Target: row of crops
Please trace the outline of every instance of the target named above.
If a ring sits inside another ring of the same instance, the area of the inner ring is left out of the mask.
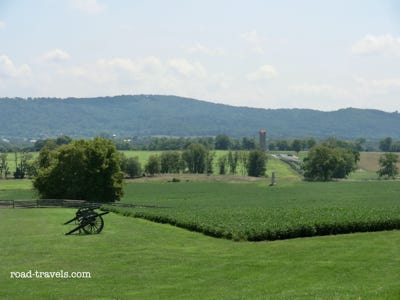
[[[123,215],[141,218],[157,222],[170,224],[216,237],[238,240],[257,241],[346,233],[400,229],[400,182],[344,182],[319,183],[305,182],[296,182],[285,185],[270,187],[265,183],[244,183],[205,181],[204,182],[156,183],[132,183],[127,186],[127,195],[122,201],[128,203],[152,203],[159,208],[133,207],[120,207],[108,206],[107,208]]]
[[[167,223],[215,237],[237,240],[257,241],[272,240],[335,234],[400,229],[400,207],[384,208],[356,208],[352,209],[344,208],[266,208],[259,209],[253,208],[230,209],[226,208],[213,209],[199,208],[192,210],[169,208],[133,208],[107,207],[113,211],[128,216],[138,217],[161,223]]]

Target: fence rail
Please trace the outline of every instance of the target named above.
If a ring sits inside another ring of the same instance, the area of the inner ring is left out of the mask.
[[[136,207],[159,208],[168,208],[160,206],[144,204],[124,203],[98,203],[88,202],[84,200],[55,199],[37,199],[35,200],[0,200],[0,208],[33,208],[56,207],[64,207],[77,208],[85,205],[98,206],[107,205],[125,207]]]
[[[38,199],[34,200],[0,200],[0,207],[3,208],[29,208],[50,207],[78,207],[86,203],[86,201],[82,200],[77,200],[57,199]]]

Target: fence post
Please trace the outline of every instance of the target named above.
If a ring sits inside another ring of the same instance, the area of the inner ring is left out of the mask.
[[[13,206],[14,209],[15,207],[15,200],[12,200]]]

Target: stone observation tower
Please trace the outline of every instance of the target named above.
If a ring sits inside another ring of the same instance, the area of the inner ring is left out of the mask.
[[[264,129],[260,129],[259,132],[259,140],[260,148],[265,151],[266,150],[267,150],[266,134],[266,130]]]

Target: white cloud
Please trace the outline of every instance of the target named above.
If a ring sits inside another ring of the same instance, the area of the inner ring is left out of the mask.
[[[62,96],[71,95],[71,91],[74,91],[74,96],[93,96],[101,94],[107,95],[118,94],[156,93],[165,94],[172,94],[192,96],[202,96],[212,81],[203,65],[199,63],[182,58],[177,58],[166,60],[162,60],[156,57],[150,56],[136,59],[117,57],[109,59],[102,59],[95,62],[84,65],[79,65],[59,68],[45,78],[42,75],[43,84],[37,84],[45,93]]]
[[[200,63],[196,62],[191,62],[185,59],[179,58],[176,59],[172,59],[167,62],[167,67],[174,72],[180,75],[180,76],[189,77],[203,77],[207,74],[205,69]]]
[[[306,96],[318,97],[322,97],[332,99],[348,99],[354,97],[348,90],[329,84],[324,83],[316,84],[303,83],[289,86],[289,91],[297,95]]]
[[[264,65],[259,68],[259,69],[252,73],[246,75],[246,77],[249,81],[253,81],[270,79],[274,78],[277,76],[277,72],[275,68],[273,66],[269,65]]]
[[[210,56],[220,56],[225,54],[225,52],[223,49],[219,48],[211,48],[203,45],[199,43],[196,43],[194,46],[186,48],[189,53],[197,53],[204,54]]]
[[[382,54],[389,55],[400,56],[400,37],[395,37],[390,34],[385,34],[387,35],[382,35],[378,36],[374,35],[368,35],[363,38],[355,43],[351,48],[351,52],[356,55],[371,54]]]
[[[102,12],[105,10],[105,6],[97,1],[98,0],[70,0],[70,3],[73,8],[81,11],[88,14],[97,14]]]
[[[70,55],[66,52],[60,49],[56,48],[56,49],[50,51],[46,53],[42,56],[42,60],[48,63],[57,63],[66,61],[70,59]]]
[[[25,64],[20,66],[15,65],[14,63],[8,56],[4,55],[0,55],[0,80],[3,79],[11,79],[20,78],[31,75],[31,70],[29,66]]]
[[[3,21],[0,21],[0,30],[4,29],[6,25]]]
[[[400,78],[395,78],[373,79],[368,79],[361,77],[355,77],[354,79],[357,85],[358,90],[358,94],[369,97],[371,96],[375,97],[378,95],[398,95],[400,88]]]
[[[395,78],[377,79],[369,80],[362,78],[357,78],[356,81],[360,84],[364,86],[369,86],[375,88],[385,89],[392,88],[400,88],[400,78]]]
[[[252,31],[243,33],[240,35],[243,40],[250,45],[252,51],[258,54],[262,54],[265,52],[263,47],[264,39],[260,36],[256,30],[254,30]]]

